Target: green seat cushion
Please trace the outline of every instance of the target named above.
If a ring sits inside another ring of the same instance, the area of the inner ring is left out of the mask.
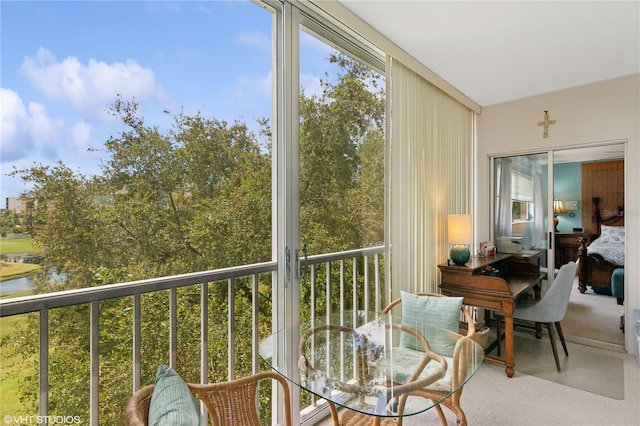
[[[148,424],[153,426],[168,425],[182,426],[183,425],[196,426],[200,425],[201,415],[197,401],[185,382],[173,369],[165,365],[160,365],[157,371],[155,383],[150,404]]]
[[[427,340],[432,351],[444,356],[452,356],[456,340],[447,336],[443,333],[430,333],[428,328],[423,331],[419,330],[418,324],[423,324],[456,333],[459,331],[459,321],[463,298],[455,297],[423,296],[403,291],[401,292],[402,324],[415,329],[424,335]],[[422,346],[416,338],[407,333],[402,333],[399,346],[416,350],[423,350]]]

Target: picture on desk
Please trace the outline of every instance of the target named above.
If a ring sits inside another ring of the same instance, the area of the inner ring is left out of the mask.
[[[495,255],[495,247],[493,243],[489,241],[484,241],[479,243],[478,257],[482,257]]]

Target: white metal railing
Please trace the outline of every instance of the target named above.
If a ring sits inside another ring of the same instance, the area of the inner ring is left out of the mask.
[[[90,354],[89,425],[99,425],[100,361],[100,312],[99,303],[102,301],[129,297],[133,297],[133,325],[132,329],[133,355],[133,392],[141,387],[141,295],[169,290],[169,365],[175,368],[178,354],[177,331],[179,319],[177,305],[177,288],[200,285],[201,298],[200,309],[200,381],[205,384],[209,379],[207,375],[209,358],[208,347],[208,301],[209,283],[227,283],[228,289],[227,311],[228,343],[228,377],[233,379],[235,367],[235,280],[250,277],[252,281],[252,362],[253,372],[258,371],[258,285],[260,278],[270,274],[273,280],[278,266],[275,261],[124,283],[50,293],[0,300],[0,318],[37,312],[39,316],[39,416],[49,416],[49,314],[52,309],[88,304],[90,308]],[[384,252],[384,245],[368,248],[311,256],[301,260],[301,265],[311,272],[303,275],[301,285],[310,285],[310,316],[330,315],[336,290],[339,295],[338,309],[362,309],[379,311],[384,298],[381,280],[381,257]],[[325,272],[326,312],[318,312],[315,296],[319,284],[317,280],[318,271]],[[352,306],[345,306],[346,295],[344,290],[349,287],[353,287]],[[340,273],[338,280],[332,279],[332,265],[338,265]],[[349,267],[352,273],[349,279],[345,272]]]

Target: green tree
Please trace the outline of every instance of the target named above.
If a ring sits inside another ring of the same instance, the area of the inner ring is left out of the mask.
[[[364,241],[362,236],[368,232],[364,227],[374,225],[364,218],[375,211],[382,211],[382,198],[363,206],[359,204],[365,190],[363,176],[374,172],[368,168],[379,164],[362,161],[363,151],[376,139],[382,143],[378,152],[370,151],[366,154],[371,158],[371,153],[384,159],[384,120],[385,100],[382,91],[372,92],[369,87],[378,87],[381,76],[363,65],[341,55],[332,55],[329,61],[339,63],[342,72],[334,85],[329,78],[321,82],[323,93],[319,96],[301,96],[300,166],[301,196],[301,232],[312,253],[360,247]],[[382,221],[373,227],[382,230]],[[383,178],[377,184],[379,188],[383,188]],[[379,171],[383,177],[384,167]]]
[[[300,106],[301,121],[300,140],[300,216],[301,236],[309,254],[316,254],[358,248],[383,243],[384,189],[384,126],[385,96],[381,86],[382,76],[364,65],[343,55],[335,54],[328,59],[339,66],[340,72],[337,76],[328,76],[321,82],[322,94],[309,96],[301,95]],[[318,309],[326,308],[325,289],[320,287],[317,297]],[[309,287],[302,286],[302,306],[310,303]],[[336,292],[332,301],[335,308],[341,296]],[[322,270],[317,281],[322,287],[325,280]],[[339,271],[335,270],[331,282],[337,282]],[[353,292],[348,291],[348,300]]]
[[[0,214],[0,235],[4,237],[8,234],[13,233],[23,233],[27,234],[31,229],[31,211],[29,203],[25,212],[20,212],[12,210],[3,210]]]
[[[270,154],[244,124],[223,122],[198,116],[177,115],[172,129],[164,134],[154,127],[146,126],[137,113],[137,103],[118,98],[110,111],[128,127],[126,131],[104,143],[107,156],[101,176],[89,177],[74,172],[62,164],[51,166],[36,165],[21,173],[34,187],[26,196],[38,202],[33,236],[42,246],[46,269],[66,276],[61,289],[93,286],[264,261],[270,258],[271,187]],[[89,319],[88,305],[52,311],[50,316],[51,346],[50,382],[53,390],[50,402],[52,413],[78,414],[86,418],[88,405]],[[131,299],[100,302],[101,319],[100,353],[101,357],[101,419],[110,424],[122,423],[122,404],[129,396],[130,388],[121,386],[123,380],[131,382]],[[143,382],[152,382],[158,364],[168,362],[168,293],[143,296]],[[199,292],[188,288],[178,291],[181,323],[179,341],[180,373],[195,380],[199,378]],[[227,286],[213,283],[211,287],[211,354],[226,354],[226,330],[217,326],[227,320]],[[238,354],[250,354],[250,324],[244,324],[239,314],[238,335]],[[251,296],[250,284],[238,279],[238,312],[247,312]],[[24,398],[35,410],[37,394],[37,374],[33,374],[25,385]],[[22,333],[33,348],[38,346],[35,318]],[[210,372],[212,379],[225,380],[227,360],[224,356],[216,369]],[[244,375],[250,370],[250,358],[237,362]],[[41,281],[41,291],[51,291],[51,285],[46,279]],[[262,304],[266,318],[270,315],[270,304]],[[270,133],[266,126],[263,135]]]
[[[140,118],[137,101],[117,98],[109,111],[126,126],[124,131],[106,141],[101,175],[86,177],[61,164],[50,166],[37,165],[18,172],[34,188],[25,196],[35,202],[33,237],[42,247],[46,268],[67,277],[59,288],[88,287],[271,260],[271,130],[267,120],[259,120],[260,134],[253,134],[245,124],[196,115],[175,114],[172,128],[164,132]],[[318,97],[301,95],[301,218],[303,235],[308,236],[313,254],[377,244],[383,239],[384,93],[375,88],[381,78],[357,62],[336,54],[330,58],[342,70],[333,83],[323,82],[324,93]],[[89,306],[76,306],[50,312],[51,348],[50,377],[52,414],[88,416]],[[132,299],[100,302],[100,411],[104,424],[122,424],[122,406],[130,395],[131,371],[131,345]],[[157,366],[168,361],[168,292],[160,292],[142,296],[143,383],[152,383]],[[186,380],[197,381],[199,376],[199,290],[194,288],[179,289],[179,372]],[[226,380],[227,328],[218,326],[227,322],[227,285],[210,283],[210,326],[211,380]],[[249,281],[236,280],[238,375],[250,373],[251,290]],[[34,315],[21,333],[28,348],[14,346],[24,353],[38,353],[38,323]],[[34,373],[23,386],[23,400],[36,410],[38,377],[36,364],[32,364]],[[260,327],[270,327],[270,281],[260,284],[262,309]],[[41,291],[50,290],[50,284],[43,279]]]

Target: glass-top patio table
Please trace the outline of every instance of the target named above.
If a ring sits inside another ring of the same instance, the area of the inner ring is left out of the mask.
[[[483,348],[473,340],[454,332],[417,322],[403,322],[400,316],[362,311],[344,311],[291,325],[275,332],[260,343],[260,355],[276,371],[293,383],[327,401],[335,424],[349,424],[348,418],[370,416],[373,424],[386,417],[400,417],[414,415],[428,410],[450,396],[470,379],[482,363],[484,356]],[[285,368],[285,354],[297,357],[297,368]],[[338,416],[337,406],[345,408]],[[297,349],[291,346],[298,340]]]

